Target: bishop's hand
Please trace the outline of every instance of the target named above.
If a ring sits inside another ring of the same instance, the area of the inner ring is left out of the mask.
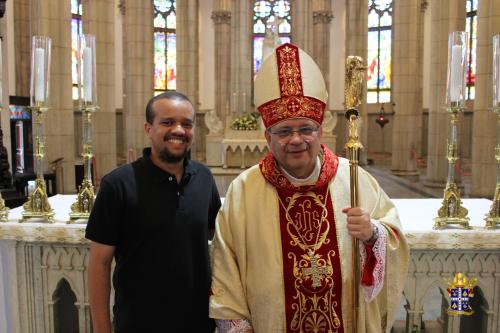
[[[369,213],[361,208],[357,207],[354,208],[348,207],[345,208],[341,211],[347,215],[347,225],[348,233],[352,236],[362,241],[367,241],[371,239],[373,235],[373,228],[371,220]]]

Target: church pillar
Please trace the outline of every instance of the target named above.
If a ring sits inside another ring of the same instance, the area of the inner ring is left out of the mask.
[[[231,95],[230,91],[231,87],[231,77],[230,68],[231,54],[230,50],[231,46],[231,41],[230,37],[231,29],[231,9],[229,6],[225,7],[222,5],[226,2],[222,0],[214,5],[214,10],[212,14],[212,19],[214,23],[215,64],[215,112],[218,118],[225,122],[226,114],[229,110],[229,103]]]
[[[3,156],[9,163],[10,171],[12,170],[11,149],[11,140],[9,102],[9,93],[14,90],[10,88],[15,79],[16,78],[10,76],[11,73],[9,65],[15,60],[9,55],[9,51],[14,42],[15,35],[11,29],[13,25],[13,13],[14,5],[8,2],[3,5],[7,7],[5,13],[0,13],[2,16],[0,19],[0,35],[2,38],[2,52],[1,56],[2,62],[0,63],[2,76],[1,75],[0,98],[0,105],[2,109],[0,113],[1,118],[0,123],[3,136],[0,140],[3,140],[3,145],[0,145],[0,149],[3,150],[2,146],[7,149],[7,156]],[[4,162],[5,160],[0,161],[0,162]]]
[[[50,93],[48,102],[49,110],[46,115],[45,122],[46,149],[45,153],[45,171],[50,171],[49,162],[62,157],[63,179],[62,189],[64,193],[72,193],[76,191],[74,177],[75,154],[74,119],[74,105],[72,97],[71,52],[71,15],[70,2],[65,0],[52,0],[44,2],[30,2],[32,13],[36,13],[33,19],[35,28],[31,34],[47,36],[52,39],[51,54]]]
[[[414,329],[418,329],[416,330],[420,332],[422,320],[423,314],[423,310],[417,310],[411,309],[407,306],[405,306],[405,307],[407,311],[406,330],[408,332],[414,332]]]
[[[206,137],[206,161],[209,166],[221,166],[222,147],[221,142],[224,131],[225,124],[230,113],[231,91],[231,70],[230,66],[231,62],[231,5],[230,1],[224,0],[216,0],[214,4],[214,9],[211,16],[214,23],[214,43],[215,75],[214,79],[215,87],[215,109],[210,111],[205,116],[205,122],[210,132]]]
[[[367,51],[368,19],[368,4],[366,0],[350,0],[346,2],[346,57],[352,55],[359,56],[363,58],[366,65]],[[368,140],[368,119],[366,97],[366,83],[364,86],[363,99],[362,97],[363,102],[359,107],[359,111],[363,121],[360,123],[359,138],[364,147],[360,155],[360,164],[365,165],[367,162],[367,151],[369,147]],[[341,121],[345,121],[344,117]]]
[[[253,1],[233,1],[233,6],[231,16],[231,21],[234,22],[231,29],[231,60],[230,65],[231,93],[231,102],[230,111],[233,116],[237,116],[242,113],[247,112],[252,112],[254,107],[252,97],[253,85],[252,60],[253,50],[252,52],[253,5]],[[227,129],[231,120],[228,116],[224,125]]]
[[[33,6],[31,0],[19,0],[14,2],[14,13],[15,37],[14,42],[16,63],[15,80],[16,84],[15,95],[20,96],[29,96],[30,92],[30,76],[31,54],[31,40],[32,32],[35,31],[35,26],[36,20],[31,18],[35,18],[36,6]],[[12,15],[10,12],[6,15]]]
[[[312,57],[318,65],[324,77],[327,88],[329,88],[329,82],[330,42],[330,26],[333,16],[331,5],[331,1],[327,0],[313,0],[313,50]]]
[[[472,168],[471,195],[475,197],[492,197],[495,191],[496,175],[495,147],[497,144],[497,128],[498,116],[491,111],[492,103],[492,73],[493,69],[492,54],[492,37],[496,34],[500,34],[500,2],[495,0],[482,0],[478,6],[477,55],[477,71],[475,87],[476,93],[474,104],[472,143]]]
[[[431,42],[431,64],[430,69],[432,77],[430,96],[430,104],[428,126],[428,152],[427,175],[426,186],[444,187],[447,174],[447,170],[448,162],[446,156],[446,150],[449,128],[449,117],[444,109],[445,105],[447,72],[448,46],[448,33],[455,31],[461,31],[465,30],[465,0],[443,0],[441,1],[431,1],[431,17],[432,25],[431,29],[432,33]]]
[[[153,38],[153,10],[151,1],[133,0],[127,0],[123,9],[124,14],[123,23],[123,51],[124,67],[123,69],[125,81],[124,88],[125,93],[124,108],[124,132],[125,148],[128,152],[131,148],[136,158],[142,156],[142,148],[149,144],[144,133],[145,113],[145,108],[148,101],[153,95],[154,89]],[[118,152],[124,156],[127,152]],[[117,50],[117,52],[122,52],[122,50]]]
[[[198,112],[199,89],[199,79],[198,28],[198,0],[177,0],[176,6],[177,58],[177,91],[183,93],[192,101],[195,111]],[[191,157],[194,159],[198,158],[198,151],[204,148],[197,144],[195,140],[191,149],[192,153]],[[200,122],[196,121],[197,128],[200,127]],[[198,132],[198,129],[196,129],[195,136]]]
[[[95,36],[96,40],[96,69],[97,91],[97,101],[99,108],[94,118],[93,125],[93,133],[94,151],[98,176],[101,177],[116,167],[117,163],[116,138],[116,118],[115,95],[115,40],[114,26],[115,4],[115,0],[83,0],[83,30],[85,34],[91,34]]]
[[[419,46],[422,38],[422,24],[423,14],[421,10],[421,0],[410,0],[404,1],[394,1],[393,30],[393,94],[392,99],[395,104],[396,113],[393,119],[392,140],[392,158],[391,173],[400,176],[418,176],[419,174],[414,157],[416,155],[421,136],[422,108],[422,50]]]
[[[319,0],[291,0],[291,7],[292,17],[291,24],[292,42],[298,46],[302,49],[307,53],[311,55],[313,54],[313,1],[321,1]]]

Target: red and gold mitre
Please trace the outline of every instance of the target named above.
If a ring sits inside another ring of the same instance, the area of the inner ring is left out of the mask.
[[[318,66],[309,55],[293,44],[285,43],[275,49],[273,53],[266,58],[255,78],[255,103],[267,128],[281,121],[292,118],[305,118],[310,119],[320,124],[322,123],[328,95],[324,79]]]

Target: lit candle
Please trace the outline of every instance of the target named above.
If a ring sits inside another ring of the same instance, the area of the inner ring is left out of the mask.
[[[45,50],[42,48],[36,48],[34,58],[34,67],[35,73],[34,77],[35,83],[35,102],[45,102],[45,83],[46,85],[45,78]]]
[[[85,102],[92,102],[92,92],[93,78],[92,76],[93,72],[92,49],[86,46],[83,51],[83,65],[82,63],[83,71],[83,93]]]
[[[462,82],[462,45],[453,45],[452,47],[450,77],[450,98],[451,102],[458,102],[460,99],[460,94]]]

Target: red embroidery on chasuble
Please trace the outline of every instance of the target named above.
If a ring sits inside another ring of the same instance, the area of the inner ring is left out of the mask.
[[[343,332],[341,308],[341,293],[342,289],[340,263],[332,201],[328,189],[329,183],[336,173],[338,166],[338,157],[326,147],[322,145],[322,163],[320,175],[315,185],[296,187],[285,177],[278,167],[272,154],[267,154],[259,164],[262,173],[268,182],[276,187],[279,198],[280,229],[282,246],[283,270],[285,293],[285,304],[286,332],[299,332],[303,333],[324,332]]]
[[[338,250],[334,217],[331,198],[326,185],[307,192],[296,192],[277,188],[280,202],[280,229],[281,233],[285,300],[286,332],[314,333],[319,332],[343,332],[341,305],[341,295],[342,291],[340,261],[338,255]]]

